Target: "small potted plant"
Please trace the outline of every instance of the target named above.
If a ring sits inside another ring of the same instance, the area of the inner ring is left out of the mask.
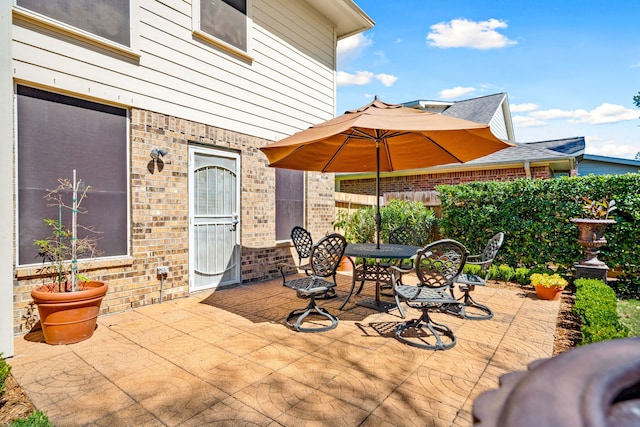
[[[106,294],[108,287],[105,282],[91,281],[78,272],[78,258],[92,258],[97,256],[97,238],[89,236],[77,238],[77,214],[86,212],[79,207],[91,187],[83,187],[82,180],[76,181],[76,171],[73,170],[73,181],[60,177],[58,187],[45,195],[45,199],[58,208],[58,219],[43,219],[53,232],[48,238],[34,240],[44,265],[38,272],[47,279],[54,278],[53,282],[44,284],[32,290],[31,295],[37,307],[45,340],[49,344],[69,344],[85,340],[91,337],[95,328],[102,300]],[[63,225],[62,212],[67,209],[72,212],[71,230]],[[72,202],[69,206],[62,197],[69,193],[72,197]],[[89,227],[79,227],[92,231]]]
[[[570,220],[577,225],[579,233],[578,241],[585,249],[585,259],[579,262],[582,265],[596,267],[604,267],[605,263],[597,259],[599,252],[599,248],[607,243],[604,233],[607,226],[616,223],[614,219],[609,219],[609,214],[617,209],[615,200],[608,200],[604,198],[600,200],[592,200],[583,196],[584,203],[581,208],[585,218],[574,218]]]
[[[557,273],[552,274],[544,273],[535,273],[530,276],[530,284],[535,287],[537,298],[548,300],[558,300],[563,289],[567,286],[568,282]]]

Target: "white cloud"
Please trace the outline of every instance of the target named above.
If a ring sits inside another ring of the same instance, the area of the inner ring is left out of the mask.
[[[445,89],[440,92],[439,97],[442,99],[450,99],[459,97],[476,91],[476,89],[472,87],[461,87],[460,86],[453,88],[449,89]]]
[[[629,109],[619,105],[604,103],[591,111],[579,110],[575,112],[577,118],[574,122],[580,122],[592,124],[600,124],[613,123],[630,120],[635,120],[639,118],[639,113],[637,110]]]
[[[510,110],[512,113],[515,112],[529,112],[537,110],[540,107],[536,104],[532,103],[525,103],[523,104],[511,104],[510,106]]]
[[[547,120],[563,118],[569,118],[570,123],[605,124],[639,119],[639,114],[637,110],[629,109],[619,105],[604,103],[590,111],[582,109],[574,110],[565,110],[555,109],[536,111],[532,112],[530,115],[535,118]]]
[[[633,158],[638,151],[638,147],[627,144],[617,144],[611,141],[603,142],[592,141],[586,136],[585,152],[589,154],[606,156],[610,157]]]
[[[381,73],[376,75],[375,78],[379,80],[385,87],[389,87],[393,85],[398,79],[398,77],[392,75],[386,74]]]
[[[361,33],[355,35],[338,41],[337,44],[337,68],[342,69],[358,60],[366,49],[373,44],[372,36],[367,36]]]
[[[373,77],[373,73],[368,71],[359,71],[353,74],[342,71],[337,71],[337,86],[350,86],[354,85],[361,86],[371,83]]]
[[[508,27],[506,22],[492,18],[487,21],[476,22],[465,19],[454,19],[448,23],[442,22],[431,26],[431,31],[426,38],[430,45],[442,48],[465,47],[485,50],[484,49],[501,48],[518,43],[511,40],[496,30]]]
[[[532,117],[524,116],[513,116],[512,119],[514,125],[518,127],[537,127],[546,125],[545,122]]]

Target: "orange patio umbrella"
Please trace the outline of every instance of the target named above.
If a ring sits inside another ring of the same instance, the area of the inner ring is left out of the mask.
[[[399,104],[387,104],[377,99],[358,109],[348,111],[344,114],[261,148],[269,160],[269,166],[288,169],[325,172],[375,172],[377,202],[376,217],[376,242],[379,248],[380,222],[379,206],[380,192],[380,172],[417,169],[446,164],[466,162],[492,153],[512,145],[495,137],[488,125],[405,107]]]

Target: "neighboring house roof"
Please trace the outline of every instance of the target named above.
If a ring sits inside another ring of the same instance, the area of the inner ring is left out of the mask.
[[[445,115],[481,123],[489,124],[496,112],[501,106],[506,94],[502,93],[491,95],[459,101],[454,103],[441,114]]]
[[[510,141],[514,141],[515,139],[508,98],[506,93],[499,93],[470,99],[452,102],[442,101],[417,100],[402,104],[407,107],[440,113],[448,116],[490,125],[494,134],[500,138]]]
[[[529,143],[515,143],[515,146],[504,149],[481,158],[470,161],[459,166],[470,165],[509,164],[528,162],[531,163],[565,162],[574,159],[582,154],[585,148],[585,142],[584,137],[576,137],[557,140],[535,142]]]
[[[304,0],[335,25],[337,39],[339,40],[370,29],[374,27],[374,21],[356,4],[351,0]]]
[[[556,173],[568,173],[575,168],[576,159],[583,155],[585,147],[584,137],[574,137],[562,139],[527,143],[514,143],[515,145],[477,159],[463,163],[455,163],[417,170],[393,172],[385,176],[395,175],[393,176],[439,173],[464,170],[486,170],[513,167],[523,167],[527,169],[532,166],[547,165]],[[368,178],[370,174],[336,174],[336,180]]]

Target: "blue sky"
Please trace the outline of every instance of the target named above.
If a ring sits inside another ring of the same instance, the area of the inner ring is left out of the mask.
[[[565,0],[555,1],[452,0],[445,2],[417,0],[355,0],[358,5],[376,22],[374,29],[338,42],[338,71],[337,114],[361,106],[371,101],[376,94],[384,102],[399,103],[421,99],[454,101],[502,92],[508,93],[517,143],[580,136],[586,137],[586,153],[632,159],[640,150],[640,111],[633,103],[633,98],[640,90],[640,0],[584,1]]]

